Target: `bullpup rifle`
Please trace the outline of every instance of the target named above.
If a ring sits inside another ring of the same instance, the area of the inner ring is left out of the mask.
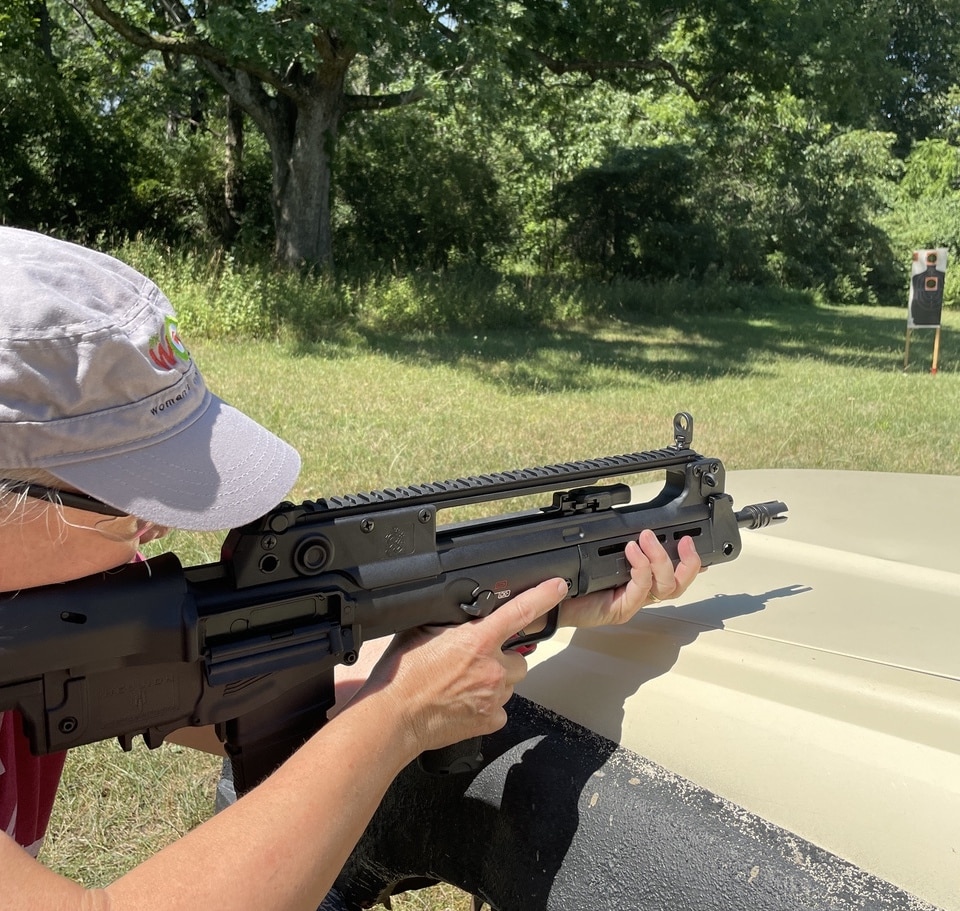
[[[662,449],[293,504],[284,502],[257,521],[227,533],[218,562],[186,567],[171,553],[66,584],[41,587],[0,596],[0,710],[18,710],[33,753],[44,754],[116,737],[126,750],[138,734],[153,749],[174,729],[213,724],[232,759],[236,788],[242,793],[259,782],[324,723],[334,700],[334,667],[355,662],[363,642],[421,625],[462,623],[487,614],[518,592],[554,576],[568,580],[570,598],[623,584],[630,577],[623,547],[644,529],[652,529],[675,562],[679,538],[691,535],[705,567],[734,560],[741,552],[740,527],[757,528],[785,518],[786,505],[776,501],[734,509],[721,461],[692,450],[693,417],[682,412],[674,418],[674,443]],[[550,505],[448,524],[438,524],[438,512],[447,509],[552,492]],[[479,761],[475,745],[420,758],[434,772],[469,767]],[[630,487],[621,479],[662,471],[665,485],[651,500],[632,504]],[[511,640],[513,647],[548,637],[556,626],[556,608],[543,631]]]

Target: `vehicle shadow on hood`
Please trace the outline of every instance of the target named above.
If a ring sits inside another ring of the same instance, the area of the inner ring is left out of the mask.
[[[719,594],[703,600],[681,605],[667,604],[645,608],[625,625],[575,630],[566,649],[531,668],[521,687],[522,694],[533,701],[543,704],[618,743],[622,733],[625,700],[637,692],[645,683],[666,673],[675,665],[682,649],[696,641],[702,634],[727,629],[726,621],[764,610],[770,602],[810,591],[808,586],[790,585],[759,594]]]

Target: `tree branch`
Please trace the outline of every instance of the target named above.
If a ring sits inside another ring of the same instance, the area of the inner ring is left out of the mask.
[[[361,111],[381,111],[413,104],[425,98],[428,94],[424,86],[418,85],[405,92],[380,94],[381,95],[364,95],[344,94],[344,110],[348,112]]]
[[[74,12],[87,30],[94,41],[99,43],[99,37],[93,26],[87,18],[84,12],[80,7],[80,3],[75,0],[66,0],[67,4]],[[114,59],[114,57],[107,48],[107,54],[110,59]]]
[[[145,49],[192,56],[220,67],[240,70],[285,94],[294,95],[294,90],[275,73],[251,60],[242,58],[234,59],[221,49],[189,35],[152,34],[138,27],[110,8],[104,0],[87,0],[87,4],[95,14],[131,43]],[[193,25],[186,10],[180,6],[177,17],[183,29]],[[188,15],[188,22],[182,22],[182,15]]]
[[[583,58],[570,61],[559,61],[539,51],[531,50],[533,57],[548,70],[555,75],[565,75],[569,73],[583,73],[596,78],[601,74],[629,70],[665,75],[673,84],[680,88],[693,100],[698,102],[703,101],[722,78],[720,74],[711,77],[700,89],[681,74],[674,64],[660,57],[635,60],[592,60]]]
[[[289,115],[291,106],[297,103],[296,97],[274,98],[264,89],[262,83],[245,71],[222,66],[207,60],[200,60],[201,64],[228,96],[234,100],[241,109],[245,111],[263,132],[272,149],[281,149],[285,140],[284,121]]]
[[[599,60],[584,58],[562,61],[532,47],[522,49],[530,58],[554,75],[561,76],[573,73],[581,73],[596,79],[603,74],[632,70],[663,76],[686,93],[693,100],[699,102],[704,100],[725,74],[717,74],[711,77],[699,88],[681,74],[675,64],[660,57],[645,59],[615,60]],[[435,24],[439,32],[451,42],[456,42],[460,39],[456,32],[440,21]]]

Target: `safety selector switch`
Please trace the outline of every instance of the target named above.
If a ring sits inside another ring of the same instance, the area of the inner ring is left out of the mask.
[[[484,617],[490,614],[494,609],[498,599],[494,592],[476,587],[472,593],[470,602],[461,602],[460,606],[466,613],[473,617]]]

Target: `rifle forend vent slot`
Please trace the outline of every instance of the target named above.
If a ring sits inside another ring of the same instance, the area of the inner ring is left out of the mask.
[[[677,541],[686,536],[689,536],[693,538],[698,537],[702,534],[702,527],[695,527],[676,531],[673,534],[673,538]]]
[[[623,553],[627,542],[622,542],[624,543],[602,546],[598,548],[597,555],[600,557],[608,556],[614,554]]]

